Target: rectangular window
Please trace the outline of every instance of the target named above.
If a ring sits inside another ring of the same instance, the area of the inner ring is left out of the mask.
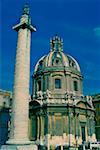
[[[77,91],[78,91],[78,82],[76,81],[73,82],[74,90]]]
[[[61,79],[55,79],[55,88],[57,89],[61,89]]]

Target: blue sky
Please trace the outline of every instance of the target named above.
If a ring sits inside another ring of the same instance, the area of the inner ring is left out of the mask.
[[[84,77],[84,89],[84,94],[91,94],[100,93],[100,0],[0,0],[0,11],[1,9],[0,16],[0,54],[0,88],[4,90],[12,90],[13,88],[14,68],[17,37],[17,32],[12,30],[12,26],[18,23],[21,15],[23,6],[25,3],[29,3],[30,9],[30,15],[32,19],[32,24],[37,27],[37,32],[32,34],[31,55],[31,76],[33,72],[35,64],[40,57],[48,53],[50,48],[49,43],[50,38],[57,34],[63,38],[64,42],[64,52],[71,55],[76,58],[81,67],[81,71]],[[30,90],[31,92],[31,85]]]

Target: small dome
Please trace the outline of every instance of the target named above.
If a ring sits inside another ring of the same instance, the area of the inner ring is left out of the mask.
[[[80,72],[80,68],[77,62],[72,56],[64,54],[63,51],[63,41],[60,37],[57,36],[53,37],[50,41],[51,48],[49,54],[44,56],[41,58],[40,58],[35,67],[35,70],[34,71],[36,72],[44,68],[49,67],[67,67],[69,68],[77,71]]]

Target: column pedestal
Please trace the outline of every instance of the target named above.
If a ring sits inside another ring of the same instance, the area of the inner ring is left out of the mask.
[[[19,145],[11,144],[13,145],[9,144],[11,145],[3,145],[1,149],[2,150],[38,150],[37,146],[35,145],[29,144],[31,145]]]

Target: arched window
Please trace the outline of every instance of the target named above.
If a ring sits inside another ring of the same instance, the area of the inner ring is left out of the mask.
[[[57,60],[55,61],[58,66],[59,63],[59,59],[55,59]]]
[[[61,89],[61,79],[57,79],[59,78],[55,79],[55,88],[57,89]]]
[[[73,82],[74,90],[74,91],[78,91],[78,82],[76,81]]]

